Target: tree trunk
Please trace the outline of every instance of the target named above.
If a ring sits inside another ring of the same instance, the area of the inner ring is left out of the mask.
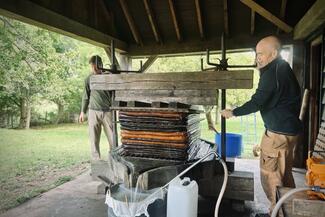
[[[28,129],[30,128],[31,110],[31,106],[28,98],[21,98],[20,103],[20,117],[19,128],[24,129]]]
[[[59,124],[62,120],[62,119],[64,112],[64,105],[61,103],[56,103],[58,108],[58,113],[57,118],[55,124]]]

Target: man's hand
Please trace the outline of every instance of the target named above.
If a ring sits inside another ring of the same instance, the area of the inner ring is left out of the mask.
[[[79,123],[83,123],[84,121],[84,112],[81,112],[79,118]]]
[[[224,118],[228,119],[234,116],[233,113],[234,112],[230,109],[224,109],[226,110],[222,110],[220,113]]]

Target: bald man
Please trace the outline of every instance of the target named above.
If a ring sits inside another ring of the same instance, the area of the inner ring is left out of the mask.
[[[274,36],[269,36],[259,41],[256,47],[256,59],[257,67],[260,72],[260,77],[258,87],[255,93],[250,100],[241,106],[233,110],[229,109],[222,110],[220,114],[226,118],[230,118],[234,116],[241,116],[260,111],[265,127],[265,132],[262,137],[261,144],[260,169],[261,179],[262,186],[265,192],[267,197],[271,203],[270,213],[274,207],[276,200],[276,186],[295,187],[294,180],[292,174],[293,148],[297,142],[298,136],[302,129],[302,124],[299,119],[300,103],[301,103],[300,88],[297,80],[289,64],[281,58],[280,54],[281,48],[281,42]]]

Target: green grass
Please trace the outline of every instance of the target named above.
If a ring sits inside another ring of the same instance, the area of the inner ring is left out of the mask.
[[[7,209],[13,207],[49,189],[71,180],[72,178],[89,168],[90,150],[88,139],[87,125],[65,124],[63,125],[46,127],[27,130],[18,130],[0,129],[0,182],[1,186],[0,193],[0,213]],[[107,141],[103,135],[101,143],[101,150],[105,159],[107,156],[108,148]]]
[[[0,213],[48,190],[71,180],[76,176],[89,168],[90,150],[88,139],[88,132],[86,123],[82,125],[74,124],[64,124],[57,126],[48,126],[25,130],[0,129]],[[227,132],[241,133],[243,128],[240,118],[235,118],[227,121]],[[206,121],[201,121],[201,137],[214,142],[214,132],[208,130]],[[103,159],[107,159],[108,148],[108,144],[103,132],[100,145]],[[259,114],[257,117],[257,143],[259,142],[264,128]],[[244,146],[243,157],[252,157],[252,143]],[[220,132],[220,124],[216,126]]]

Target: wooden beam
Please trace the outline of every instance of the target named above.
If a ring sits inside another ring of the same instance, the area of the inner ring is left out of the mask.
[[[150,0],[143,0],[143,2],[145,6],[146,11],[151,27],[152,30],[156,41],[157,43],[161,43],[162,42],[156,22],[154,18],[154,15],[152,9],[150,5]]]
[[[135,57],[144,57],[152,55],[169,56],[185,54],[205,53],[207,49],[216,51],[220,50],[221,42],[221,37],[216,37],[214,38],[206,38],[206,40],[194,39],[189,39],[181,43],[174,41],[164,41],[164,46],[159,45],[155,42],[148,42],[145,46],[141,47],[133,44],[130,45],[128,51],[128,55]],[[234,35],[227,39],[227,49],[230,50],[238,49],[243,50],[253,50],[259,40],[261,36],[257,35],[252,36],[248,34],[243,35]],[[280,38],[283,44],[290,44],[295,43],[291,35],[283,34]]]
[[[181,41],[182,40],[182,36],[180,30],[177,18],[175,9],[173,0],[168,0],[170,10],[175,30],[178,41]]]
[[[142,68],[144,70],[142,71],[143,73],[147,71],[153,63],[157,60],[158,56],[157,55],[153,55],[151,56],[150,56],[144,64]]]
[[[251,32],[250,30],[251,35],[254,35],[255,29],[255,12],[252,8],[251,10]]]
[[[285,11],[286,13],[287,0],[282,0],[281,2],[280,15],[280,19],[285,20]],[[277,34],[279,34],[281,30],[280,29],[279,27],[277,30]]]
[[[78,22],[62,15],[52,11],[39,5],[27,0],[17,0],[13,1],[0,1],[0,14],[4,16],[8,17],[33,25],[55,32],[83,41],[90,43],[94,45],[102,47],[106,47],[110,45],[110,41],[114,39],[117,48],[125,52],[128,46],[125,42],[124,42],[116,38],[98,31],[84,24]]]
[[[294,29],[294,37],[292,37],[296,40],[299,39],[303,39],[305,38],[322,25],[325,21],[325,1],[323,0],[317,0],[307,12],[296,25]]]
[[[143,45],[142,40],[139,33],[137,28],[136,27],[134,20],[129,11],[128,5],[127,4],[125,0],[119,0],[121,6],[124,14],[129,26],[132,33],[133,37],[137,44]]]
[[[204,39],[205,37],[203,26],[202,16],[200,4],[200,0],[195,0],[196,12],[197,16],[197,20],[200,33],[201,39]]]
[[[252,0],[239,0],[243,3],[266,19],[268,20],[275,25],[285,32],[288,33],[290,33],[293,29],[292,27],[287,24],[277,17],[272,14],[272,13],[268,11],[264,8]]]
[[[249,89],[253,87],[253,70],[239,70],[237,71],[209,71],[189,72],[151,73],[147,74],[143,73],[139,74],[107,74],[91,76],[91,89],[106,90],[182,90],[205,90],[228,89]]]
[[[229,35],[229,31],[228,16],[228,7],[227,3],[228,4],[227,0],[223,0],[223,7],[224,23],[224,31],[226,35]]]

